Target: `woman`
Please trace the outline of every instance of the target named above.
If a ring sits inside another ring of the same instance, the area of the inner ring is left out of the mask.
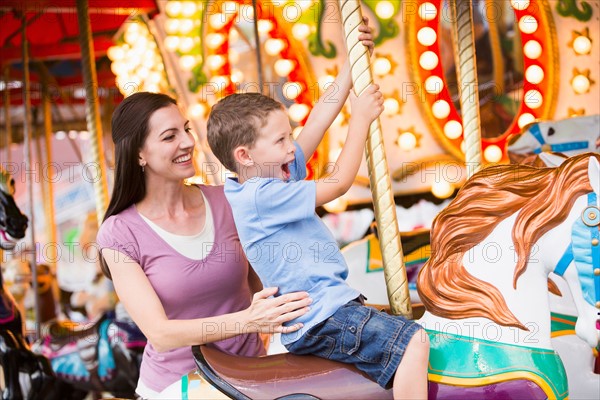
[[[136,393],[144,398],[172,398],[174,394],[181,395],[181,378],[195,368],[190,346],[200,344],[214,345],[224,351],[245,356],[262,356],[265,352],[258,333],[291,332],[301,329],[300,325],[282,326],[287,322],[307,312],[311,300],[306,292],[292,293],[273,298],[278,288],[263,289],[244,256],[222,187],[184,184],[184,180],[195,174],[192,162],[194,142],[189,126],[173,99],[163,94],[140,92],[127,97],[116,109],[112,118],[112,135],[115,146],[116,169],[112,198],[97,237],[102,255],[104,273],[112,279],[119,299],[149,340],[144,352]]]

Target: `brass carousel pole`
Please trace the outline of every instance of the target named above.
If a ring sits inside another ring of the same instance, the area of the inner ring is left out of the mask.
[[[32,136],[32,117],[30,93],[29,66],[28,39],[27,41],[26,30],[27,22],[24,14],[21,19],[22,48],[23,56],[23,92],[24,114],[23,132],[24,140],[24,156],[25,172],[33,171],[32,166],[31,154],[32,150],[31,146]],[[30,264],[32,281],[32,285],[34,296],[34,310],[35,326],[34,341],[41,337],[41,324],[37,270],[37,246],[35,238],[35,225],[33,195],[34,188],[33,183],[34,178],[30,177],[27,181],[29,222],[30,242],[31,249],[25,251],[30,257]],[[33,176],[36,176],[34,172]]]
[[[407,278],[397,221],[396,211],[384,146],[380,120],[378,119],[371,124],[366,145],[366,158],[369,171],[370,183],[383,261],[384,273],[392,314],[401,315],[412,319],[412,311],[410,301]],[[352,77],[355,92],[360,95],[373,81],[373,77],[370,67],[370,58],[367,48],[360,43],[358,39],[359,34],[358,27],[362,22],[362,14],[358,0],[340,0],[340,7]]]
[[[77,0],[77,9],[78,23],[80,32],[79,36],[82,56],[82,69],[86,91],[86,96],[85,100],[86,108],[86,120],[91,142],[92,159],[95,164],[98,175],[94,180],[94,184],[96,203],[96,214],[99,227],[108,204],[108,189],[106,172],[103,160],[104,151],[103,144],[103,136],[99,110],[98,93],[95,89],[97,80],[94,51],[91,32],[91,26],[88,11],[88,0]]]
[[[10,66],[6,64],[4,71],[4,80],[5,84],[4,93],[4,101],[6,136],[5,142],[6,148],[6,157],[3,162],[10,165],[11,159],[12,135],[11,114],[10,93],[8,85],[10,80]]]
[[[450,6],[454,20],[453,26],[454,46],[458,87],[459,91],[465,141],[465,157],[467,172],[467,178],[470,177],[480,169],[482,165],[478,84],[473,27],[472,0],[450,0]]]
[[[42,79],[42,106],[44,123],[45,153],[46,168],[43,169],[48,173],[44,176],[47,180],[44,185],[44,179],[42,179],[42,186],[45,187],[44,205],[45,209],[46,225],[47,232],[50,245],[46,254],[47,258],[47,262],[51,268],[53,276],[57,271],[57,231],[55,219],[54,197],[53,186],[53,181],[55,173],[52,161],[52,139],[53,135],[51,106],[49,89],[47,79]]]

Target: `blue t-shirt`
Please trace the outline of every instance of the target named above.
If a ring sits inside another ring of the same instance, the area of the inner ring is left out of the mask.
[[[296,158],[290,165],[291,177],[289,182],[274,178],[252,178],[241,184],[234,178],[229,178],[225,183],[225,195],[232,207],[234,219],[243,248],[249,261],[259,276],[265,287],[278,287],[281,294],[297,291],[307,291],[313,300],[311,311],[287,324],[302,322],[305,326],[299,331],[282,335],[282,344],[289,344],[300,338],[304,332],[331,316],[338,308],[361,295],[358,291],[352,288],[345,282],[348,272],[348,268],[333,236],[315,212],[316,202],[316,182],[303,180],[306,176],[305,156],[296,142]]]

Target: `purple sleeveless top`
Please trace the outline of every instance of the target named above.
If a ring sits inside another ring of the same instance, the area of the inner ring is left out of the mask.
[[[210,204],[215,227],[215,238],[212,250],[203,260],[194,260],[181,255],[163,240],[141,217],[133,205],[116,215],[109,217],[100,227],[96,240],[100,249],[107,248],[125,254],[141,266],[158,296],[169,319],[193,319],[215,316],[240,311],[251,305],[251,293],[248,283],[248,265],[238,238],[229,204],[225,198],[222,186],[199,186]],[[151,389],[159,392],[196,368],[190,346],[159,353],[148,343],[144,351],[140,374],[141,381]],[[226,352],[246,356],[265,355],[264,347],[257,334],[239,336],[211,344]]]

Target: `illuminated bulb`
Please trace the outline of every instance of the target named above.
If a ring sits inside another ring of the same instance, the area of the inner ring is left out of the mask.
[[[185,37],[183,38],[182,38],[178,46],[178,48],[181,52],[186,53],[193,49],[195,43],[192,37]]]
[[[217,75],[218,76],[213,76],[211,79],[212,84],[216,86],[220,92],[221,91],[223,90],[229,85],[230,81],[227,76],[223,76]]]
[[[407,151],[411,150],[415,148],[417,144],[417,140],[415,136],[412,132],[404,132],[398,137],[397,142],[398,146],[403,150]]]
[[[466,152],[466,143],[463,139],[463,141],[461,141],[460,145],[460,149],[463,154],[467,153]]]
[[[517,10],[521,11],[527,9],[530,3],[530,0],[511,0],[511,4],[514,9]]]
[[[193,103],[188,109],[189,116],[192,118],[203,118],[206,114],[206,107],[204,104],[198,103]]]
[[[434,75],[432,75],[425,80],[425,91],[431,94],[437,94],[441,92],[444,86],[443,84],[443,80],[438,76]]]
[[[258,21],[257,26],[258,31],[262,34],[266,34],[273,30],[274,26],[273,22],[269,20],[262,19]]]
[[[342,148],[338,147],[331,150],[330,149],[329,156],[329,160],[332,161],[336,161],[339,157],[342,151]]]
[[[393,4],[389,1],[383,0],[376,5],[375,13],[382,19],[388,19],[394,16],[394,8]]]
[[[229,18],[233,17],[234,15],[238,13],[239,8],[239,4],[233,1],[226,1],[221,4],[223,5],[222,6],[221,11]],[[251,10],[252,10],[252,6],[245,6]],[[244,10],[245,13],[248,10]],[[251,17],[254,17],[253,13]]]
[[[228,54],[229,59],[231,64],[237,64],[239,61],[240,57],[239,52],[238,52],[235,50],[230,48]]]
[[[389,116],[392,116],[398,114],[400,109],[400,105],[397,99],[393,98],[386,98],[384,101],[384,113]]]
[[[190,71],[196,64],[196,59],[194,56],[190,55],[183,55],[179,60],[179,64],[182,69],[186,71]]]
[[[449,115],[450,111],[450,107],[447,101],[443,100],[439,100],[435,102],[434,102],[432,106],[432,112],[434,116],[438,119],[443,119],[447,117]]]
[[[275,71],[279,76],[284,77],[288,76],[294,69],[296,65],[294,61],[286,59],[280,59],[275,62],[274,67]]]
[[[134,45],[136,42],[140,37],[140,35],[139,31],[130,29],[128,29],[125,33],[124,38],[127,43]]]
[[[527,106],[532,109],[536,109],[540,107],[542,105],[543,99],[542,95],[539,91],[535,90],[530,90],[525,93],[524,101]]]
[[[182,4],[181,14],[185,17],[190,17],[195,14],[197,10],[196,3],[191,1],[187,1]]]
[[[239,33],[237,29],[235,30],[231,29],[228,34],[229,42],[232,43],[238,42],[240,38]]]
[[[156,72],[151,72],[148,77],[148,81],[153,84],[159,84],[162,78],[160,73]]]
[[[290,100],[294,100],[299,96],[302,91],[302,86],[300,83],[296,82],[285,82],[282,88],[283,94],[286,98]]]
[[[538,28],[538,23],[536,19],[532,16],[530,15],[524,15],[519,21],[519,28],[523,33],[530,34],[534,33]]]
[[[107,49],[107,55],[111,61],[118,61],[124,58],[125,54],[125,53],[124,49],[120,46],[112,46]]]
[[[305,39],[309,36],[310,32],[310,28],[307,24],[297,23],[299,24],[294,24],[292,28],[292,34],[296,40],[301,40]]]
[[[484,157],[488,162],[495,163],[499,162],[502,158],[503,155],[500,147],[496,145],[489,145],[484,151]]]
[[[437,9],[434,4],[433,4],[429,2],[425,2],[419,6],[418,13],[421,20],[425,21],[429,21],[434,19],[437,15]]]
[[[150,73],[149,69],[145,67],[141,67],[140,69],[139,67],[135,73],[141,80],[145,80],[149,75]]]
[[[68,133],[68,137],[71,139],[76,139],[78,136],[78,132],[75,130],[70,130]]]
[[[348,202],[343,196],[335,199],[323,205],[323,206],[328,212],[333,213],[339,213],[344,212],[347,208]]]
[[[454,186],[450,183],[445,180],[440,180],[442,181],[437,181],[432,184],[431,191],[434,196],[441,199],[445,199],[451,196],[454,192]]]
[[[531,65],[533,66],[528,67],[525,73],[526,80],[531,83],[534,84],[539,84],[544,78],[544,72],[542,68],[541,67],[536,65]]]
[[[207,66],[212,70],[216,70],[220,68],[225,64],[227,60],[226,59],[223,55],[211,55],[206,58],[206,60]]]
[[[373,71],[376,75],[380,76],[384,76],[388,74],[391,70],[392,66],[390,60],[384,57],[379,57],[374,60],[373,65]]]
[[[174,51],[178,49],[179,48],[180,38],[179,36],[167,36],[164,41],[165,46],[168,51]]]
[[[430,46],[435,43],[437,39],[437,35],[435,31],[435,30],[430,27],[423,27],[418,31],[417,36],[417,41],[424,46]]]
[[[80,131],[79,134],[79,138],[82,140],[89,140],[90,136],[90,135],[89,131]]]
[[[242,83],[244,78],[244,75],[242,71],[238,69],[233,69],[231,73],[231,81],[235,83]]]
[[[284,49],[286,45],[284,40],[276,38],[271,38],[266,40],[265,45],[265,49],[266,53],[272,56],[276,56]]]
[[[226,40],[226,36],[222,34],[218,33],[211,33],[206,36],[206,43],[207,47],[211,49],[215,49],[222,45],[225,41]]]
[[[292,135],[294,139],[297,139],[303,128],[303,126],[298,126],[292,130]]]
[[[530,40],[524,45],[523,49],[524,53],[528,58],[533,59],[537,59],[542,53],[542,48],[540,43],[534,40]]]
[[[184,35],[186,35],[190,33],[194,28],[194,21],[190,19],[183,19],[181,20],[180,21],[179,32]]]
[[[582,75],[577,75],[571,80],[571,85],[576,94],[583,94],[588,92],[589,90],[591,85],[589,80],[586,76]]]
[[[291,120],[298,122],[302,121],[308,114],[310,110],[310,108],[305,104],[300,103],[296,103],[296,104],[291,105],[288,111]]]
[[[322,91],[324,91],[335,81],[335,77],[334,76],[327,74],[329,75],[324,75],[319,78],[318,80],[319,86]]]
[[[332,126],[341,126],[342,122],[344,121],[344,117],[343,114],[339,113],[336,117],[332,123]]]
[[[419,63],[422,68],[426,70],[432,70],[437,67],[439,61],[438,57],[435,52],[429,51],[425,51],[427,52],[422,53],[419,59]]]
[[[584,36],[578,36],[573,42],[573,48],[576,54],[581,55],[585,55],[590,53],[592,48],[592,44],[590,39],[588,37]]]
[[[223,28],[227,23],[227,17],[220,13],[216,13],[218,14],[214,14],[209,17],[209,25],[215,30],[219,30]]]
[[[55,134],[56,139],[59,140],[63,140],[65,139],[67,135],[66,132],[61,130],[62,131],[57,131]]]
[[[171,35],[175,34],[179,32],[180,23],[180,19],[167,19],[165,23],[165,30],[167,34]]]
[[[518,125],[520,129],[522,129],[527,125],[534,122],[535,120],[535,116],[530,113],[523,113],[518,119]]]
[[[123,75],[127,73],[128,69],[127,64],[124,62],[120,61],[116,61],[112,63],[111,64],[111,71],[112,71],[114,75]]]
[[[461,123],[455,120],[449,120],[444,126],[444,133],[448,138],[453,140],[459,138],[462,134],[463,129]]]
[[[167,14],[167,15],[175,17],[176,16],[180,15],[181,11],[182,13],[182,7],[183,9],[181,2],[177,1],[168,1],[166,5],[165,6],[165,10]]]

